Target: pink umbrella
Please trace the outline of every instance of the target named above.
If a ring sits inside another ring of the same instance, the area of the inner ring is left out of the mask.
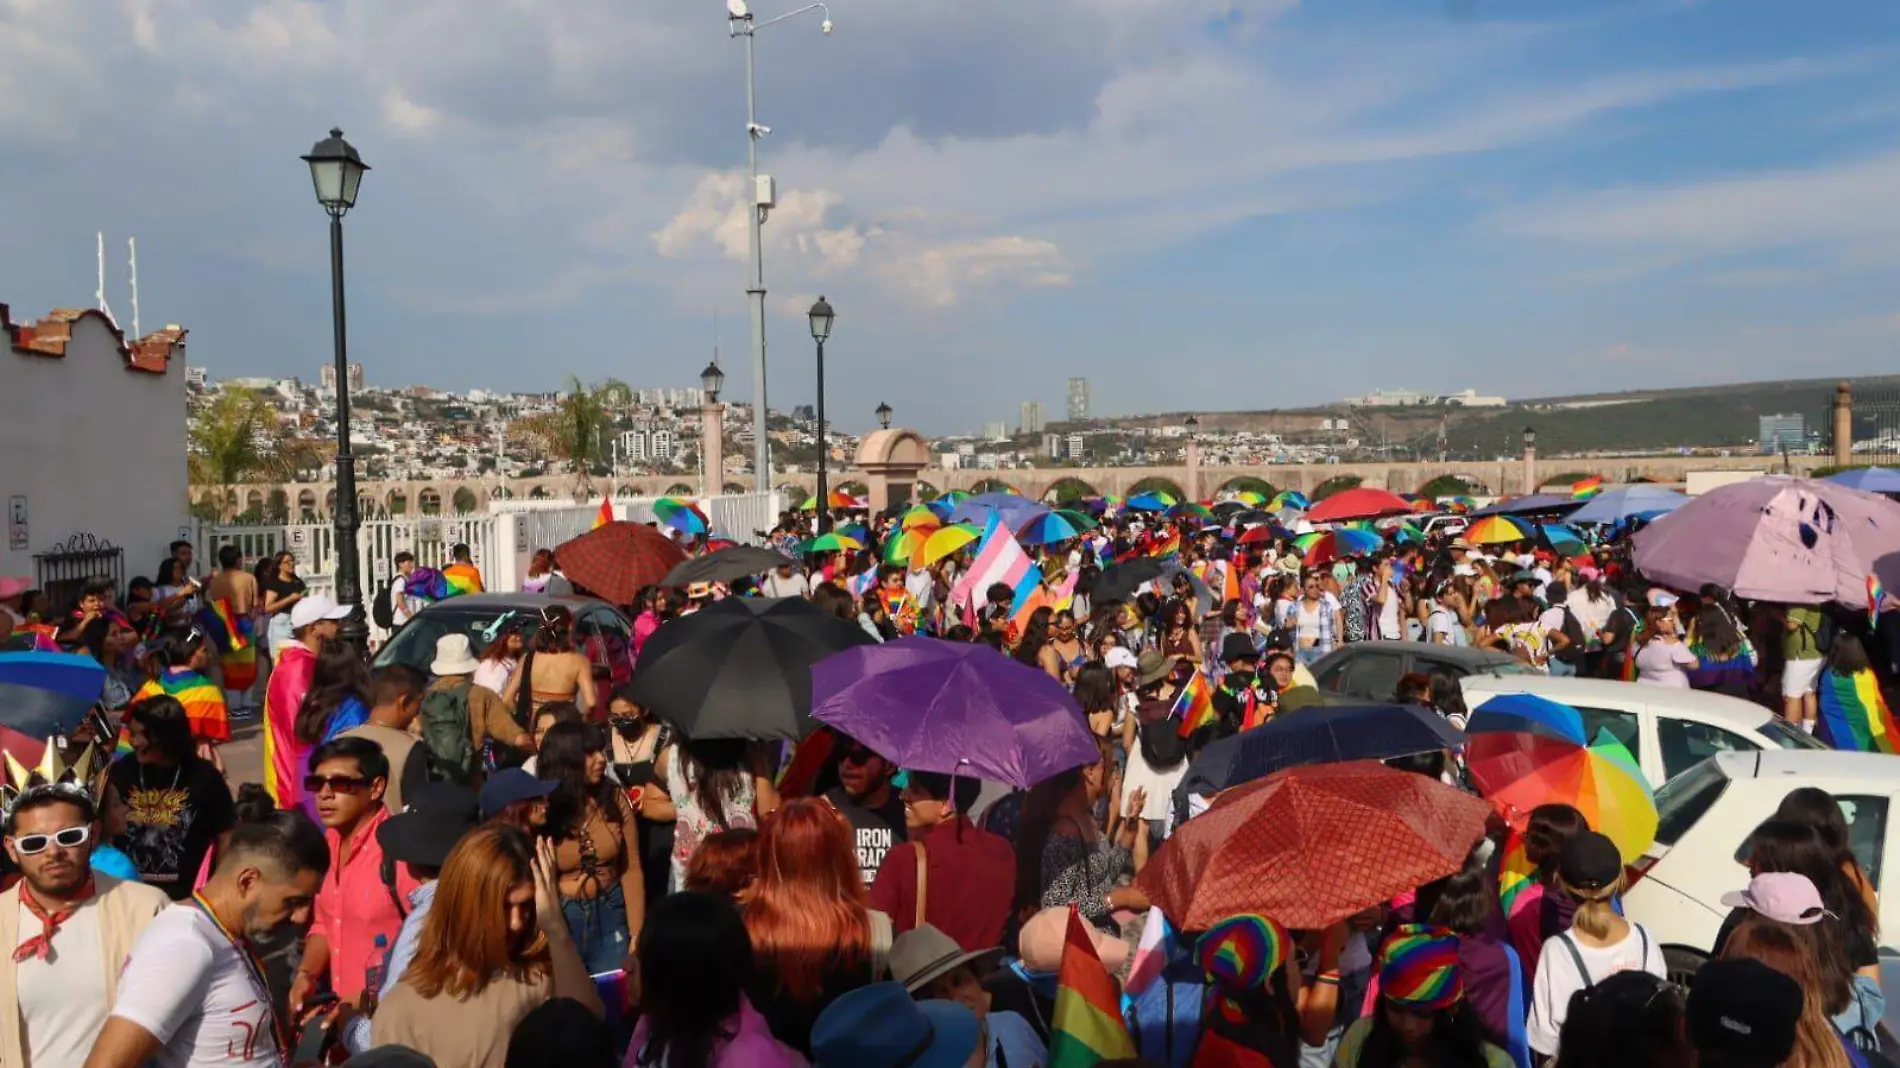
[[[1856,606],[1865,605],[1868,575],[1877,575],[1887,587],[1900,581],[1900,505],[1881,497],[1823,481],[1777,476],[1768,476],[1714,489],[1660,519],[1634,537],[1635,565],[1650,579],[1688,591],[1710,582],[1748,598],[1787,603],[1837,602]]]

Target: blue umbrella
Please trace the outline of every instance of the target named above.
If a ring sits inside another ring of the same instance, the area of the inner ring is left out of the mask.
[[[1887,494],[1900,494],[1900,470],[1878,467],[1869,467],[1839,472],[1828,477],[1825,481],[1867,492]]]
[[[1665,487],[1639,484],[1607,491],[1590,500],[1581,508],[1567,517],[1568,522],[1574,524],[1608,524],[1632,517],[1667,513],[1687,503],[1690,497]]]
[[[1174,506],[1165,496],[1152,492],[1147,492],[1130,497],[1124,506],[1130,511],[1165,512]]]
[[[986,525],[992,515],[999,516],[1003,524],[1014,531],[1032,518],[1052,510],[1047,506],[1015,494],[1005,493],[986,493],[963,500],[950,515],[950,523],[970,522],[980,526]]]
[[[1581,716],[1575,708],[1536,695],[1521,693],[1506,693],[1492,697],[1473,711],[1467,722],[1467,734],[1498,732],[1520,733],[1561,740],[1578,745],[1585,745],[1587,738]]]
[[[1247,783],[1293,766],[1367,759],[1378,760],[1451,749],[1463,745],[1463,734],[1439,713],[1419,705],[1383,704],[1329,707],[1282,716],[1262,726],[1209,744],[1188,770],[1179,789],[1191,793],[1206,794]]]
[[[984,779],[1024,789],[1100,758],[1081,708],[1062,684],[1039,669],[1004,656],[985,645],[912,637],[843,651],[819,661],[811,667],[812,717],[904,768]]]
[[[1024,546],[1036,546],[1067,541],[1080,536],[1082,531],[1076,524],[1059,512],[1050,512],[1032,517],[1016,531],[1017,540]]]
[[[26,764],[37,763],[38,757],[27,761],[24,756],[42,751],[48,737],[67,734],[77,728],[100,697],[106,677],[105,669],[89,655],[46,652],[0,653],[0,746]]]

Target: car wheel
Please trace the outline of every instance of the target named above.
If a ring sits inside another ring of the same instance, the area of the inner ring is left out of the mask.
[[[1668,981],[1686,987],[1692,983],[1695,973],[1710,959],[1707,955],[1691,948],[1674,946],[1664,946],[1663,951],[1665,966],[1665,974]]]

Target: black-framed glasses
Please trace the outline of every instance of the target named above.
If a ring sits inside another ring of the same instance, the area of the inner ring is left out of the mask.
[[[369,786],[369,780],[358,776],[329,776],[309,775],[303,781],[303,790],[313,795],[321,795],[326,789],[337,794],[354,794]]]
[[[89,824],[61,829],[50,834],[39,833],[16,836],[12,838],[16,851],[23,855],[36,855],[43,852],[50,846],[55,844],[63,848],[74,848],[84,845],[90,840],[91,830]]]

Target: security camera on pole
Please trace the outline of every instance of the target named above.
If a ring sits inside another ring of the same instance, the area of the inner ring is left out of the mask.
[[[750,315],[753,374],[754,470],[758,492],[768,492],[771,485],[765,340],[765,295],[762,256],[762,226],[776,200],[773,178],[758,173],[757,150],[759,140],[772,131],[757,121],[755,87],[754,36],[759,29],[814,10],[822,13],[821,31],[828,36],[834,27],[827,6],[816,2],[764,21],[755,21],[745,0],[727,0],[729,37],[744,37],[747,105],[749,196],[748,226],[750,269],[747,289]]]

